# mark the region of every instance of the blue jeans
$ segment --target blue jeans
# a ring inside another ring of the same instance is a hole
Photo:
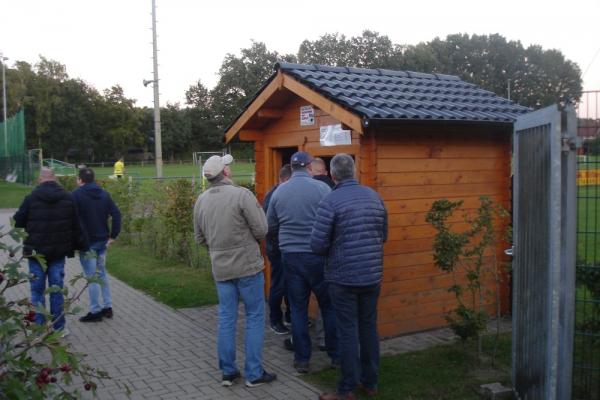
[[[282,260],[284,268],[288,294],[292,315],[292,335],[296,362],[309,362],[311,355],[311,341],[308,328],[308,309],[311,290],[315,293],[323,321],[325,334],[325,343],[328,354],[335,363],[339,359],[337,347],[335,317],[333,308],[328,291],[328,285],[324,280],[324,268],[325,258],[311,253],[282,253]]]
[[[262,354],[264,334],[264,275],[262,271],[251,276],[216,282],[219,301],[218,314],[218,347],[219,367],[224,375],[236,374],[239,370],[236,363],[236,328],[238,313],[238,304],[240,297],[244,304],[246,321],[245,336],[245,380],[253,381],[261,377],[263,373],[262,360]]]
[[[28,258],[29,268],[29,273],[35,276],[30,281],[31,297],[31,301],[34,306],[42,305],[45,308],[45,297],[44,292],[46,289],[46,276],[48,281],[48,286],[57,286],[63,289],[64,275],[65,277],[64,269],[65,259],[63,258],[47,262],[47,269],[45,272],[37,260],[33,258]],[[65,322],[65,318],[63,314],[63,306],[64,300],[62,292],[58,292],[49,294],[50,300],[50,312],[53,317],[53,326],[55,330],[60,330],[64,328]],[[42,325],[45,323],[45,316],[36,312],[35,323]]]
[[[368,389],[377,389],[380,352],[379,345],[379,339],[377,331],[377,302],[379,297],[381,284],[377,284],[363,287],[337,285],[332,283],[329,288],[335,311],[336,322],[338,330],[339,350],[341,357],[341,379],[338,383],[337,393],[343,395],[355,389],[359,382]]]
[[[88,252],[80,252],[80,260],[86,277],[89,278],[95,276],[99,278],[102,284],[94,283],[90,283],[88,287],[88,291],[90,307],[90,312],[94,313],[98,313],[104,308],[112,308],[109,283],[106,271],[106,259],[107,241],[101,241],[92,243]],[[99,301],[100,293],[102,293],[103,305],[101,306]]]
[[[281,306],[284,300],[287,307],[286,315],[290,312],[290,308],[286,293],[286,285],[284,275],[282,262],[280,253],[274,255],[270,253],[268,256],[271,267],[271,277],[268,304],[269,302],[269,316],[271,325],[275,325],[283,323],[283,314]]]

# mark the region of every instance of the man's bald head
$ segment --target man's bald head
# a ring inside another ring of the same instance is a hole
[[[327,175],[327,170],[326,165],[323,159],[316,157],[318,158],[314,158],[310,165],[311,172],[313,176],[322,175]]]
[[[55,174],[53,170],[50,168],[43,167],[40,172],[39,179],[38,179],[40,183],[42,183],[50,181],[56,181],[57,179]]]

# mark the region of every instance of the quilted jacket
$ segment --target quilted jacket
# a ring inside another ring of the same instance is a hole
[[[325,279],[336,284],[351,286],[365,286],[380,283],[382,278],[383,268],[383,246],[387,238],[387,212],[380,196],[372,189],[361,185],[354,179],[349,179],[341,182],[320,203],[311,236],[311,247],[314,253],[328,256],[325,271]]]

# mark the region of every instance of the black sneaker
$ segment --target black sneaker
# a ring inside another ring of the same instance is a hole
[[[88,312],[88,314],[80,318],[80,322],[98,322],[102,320],[102,311],[95,313]]]
[[[101,311],[102,317],[107,318],[112,318],[113,316],[113,312],[112,308],[103,308]]]
[[[225,387],[229,387],[233,385],[237,379],[241,377],[241,375],[239,371],[236,372],[236,373],[228,375],[223,375],[221,385]]]
[[[255,380],[251,381],[246,380],[245,385],[248,387],[256,387],[260,386],[264,384],[270,383],[276,380],[277,378],[276,374],[272,374],[267,372],[263,370],[263,373],[261,377]]]
[[[279,323],[270,325],[270,328],[275,334],[280,335],[285,335],[290,333],[290,330],[286,327],[280,322]]]
[[[293,343],[292,338],[286,338],[283,343],[284,348],[289,351],[294,351],[294,347]]]
[[[295,369],[298,373],[305,374],[309,372],[309,366],[308,362],[302,362],[294,361],[294,363],[293,365]]]

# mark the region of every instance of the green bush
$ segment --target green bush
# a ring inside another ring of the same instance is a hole
[[[61,339],[61,332],[54,331],[51,321],[52,317],[44,307],[34,308],[27,297],[18,299],[8,299],[6,295],[9,289],[19,285],[28,283],[30,275],[22,271],[21,265],[23,258],[16,255],[26,234],[19,229],[0,227],[0,252],[8,254],[0,265],[0,399],[69,399],[81,397],[82,389],[96,391],[98,379],[109,379],[109,375],[84,363],[84,354],[74,352]],[[98,282],[97,278],[86,279],[80,274],[62,288],[51,286],[46,290],[46,294],[62,291],[65,297],[63,315],[73,315],[81,311],[74,305],[87,289],[87,283],[82,289],[72,292],[76,282],[82,279],[91,282]],[[43,314],[48,322],[43,325],[33,323],[36,312]],[[36,257],[41,264],[45,267],[45,262],[42,257]],[[40,356],[41,352],[50,356]],[[82,383],[76,385],[74,379]]]

